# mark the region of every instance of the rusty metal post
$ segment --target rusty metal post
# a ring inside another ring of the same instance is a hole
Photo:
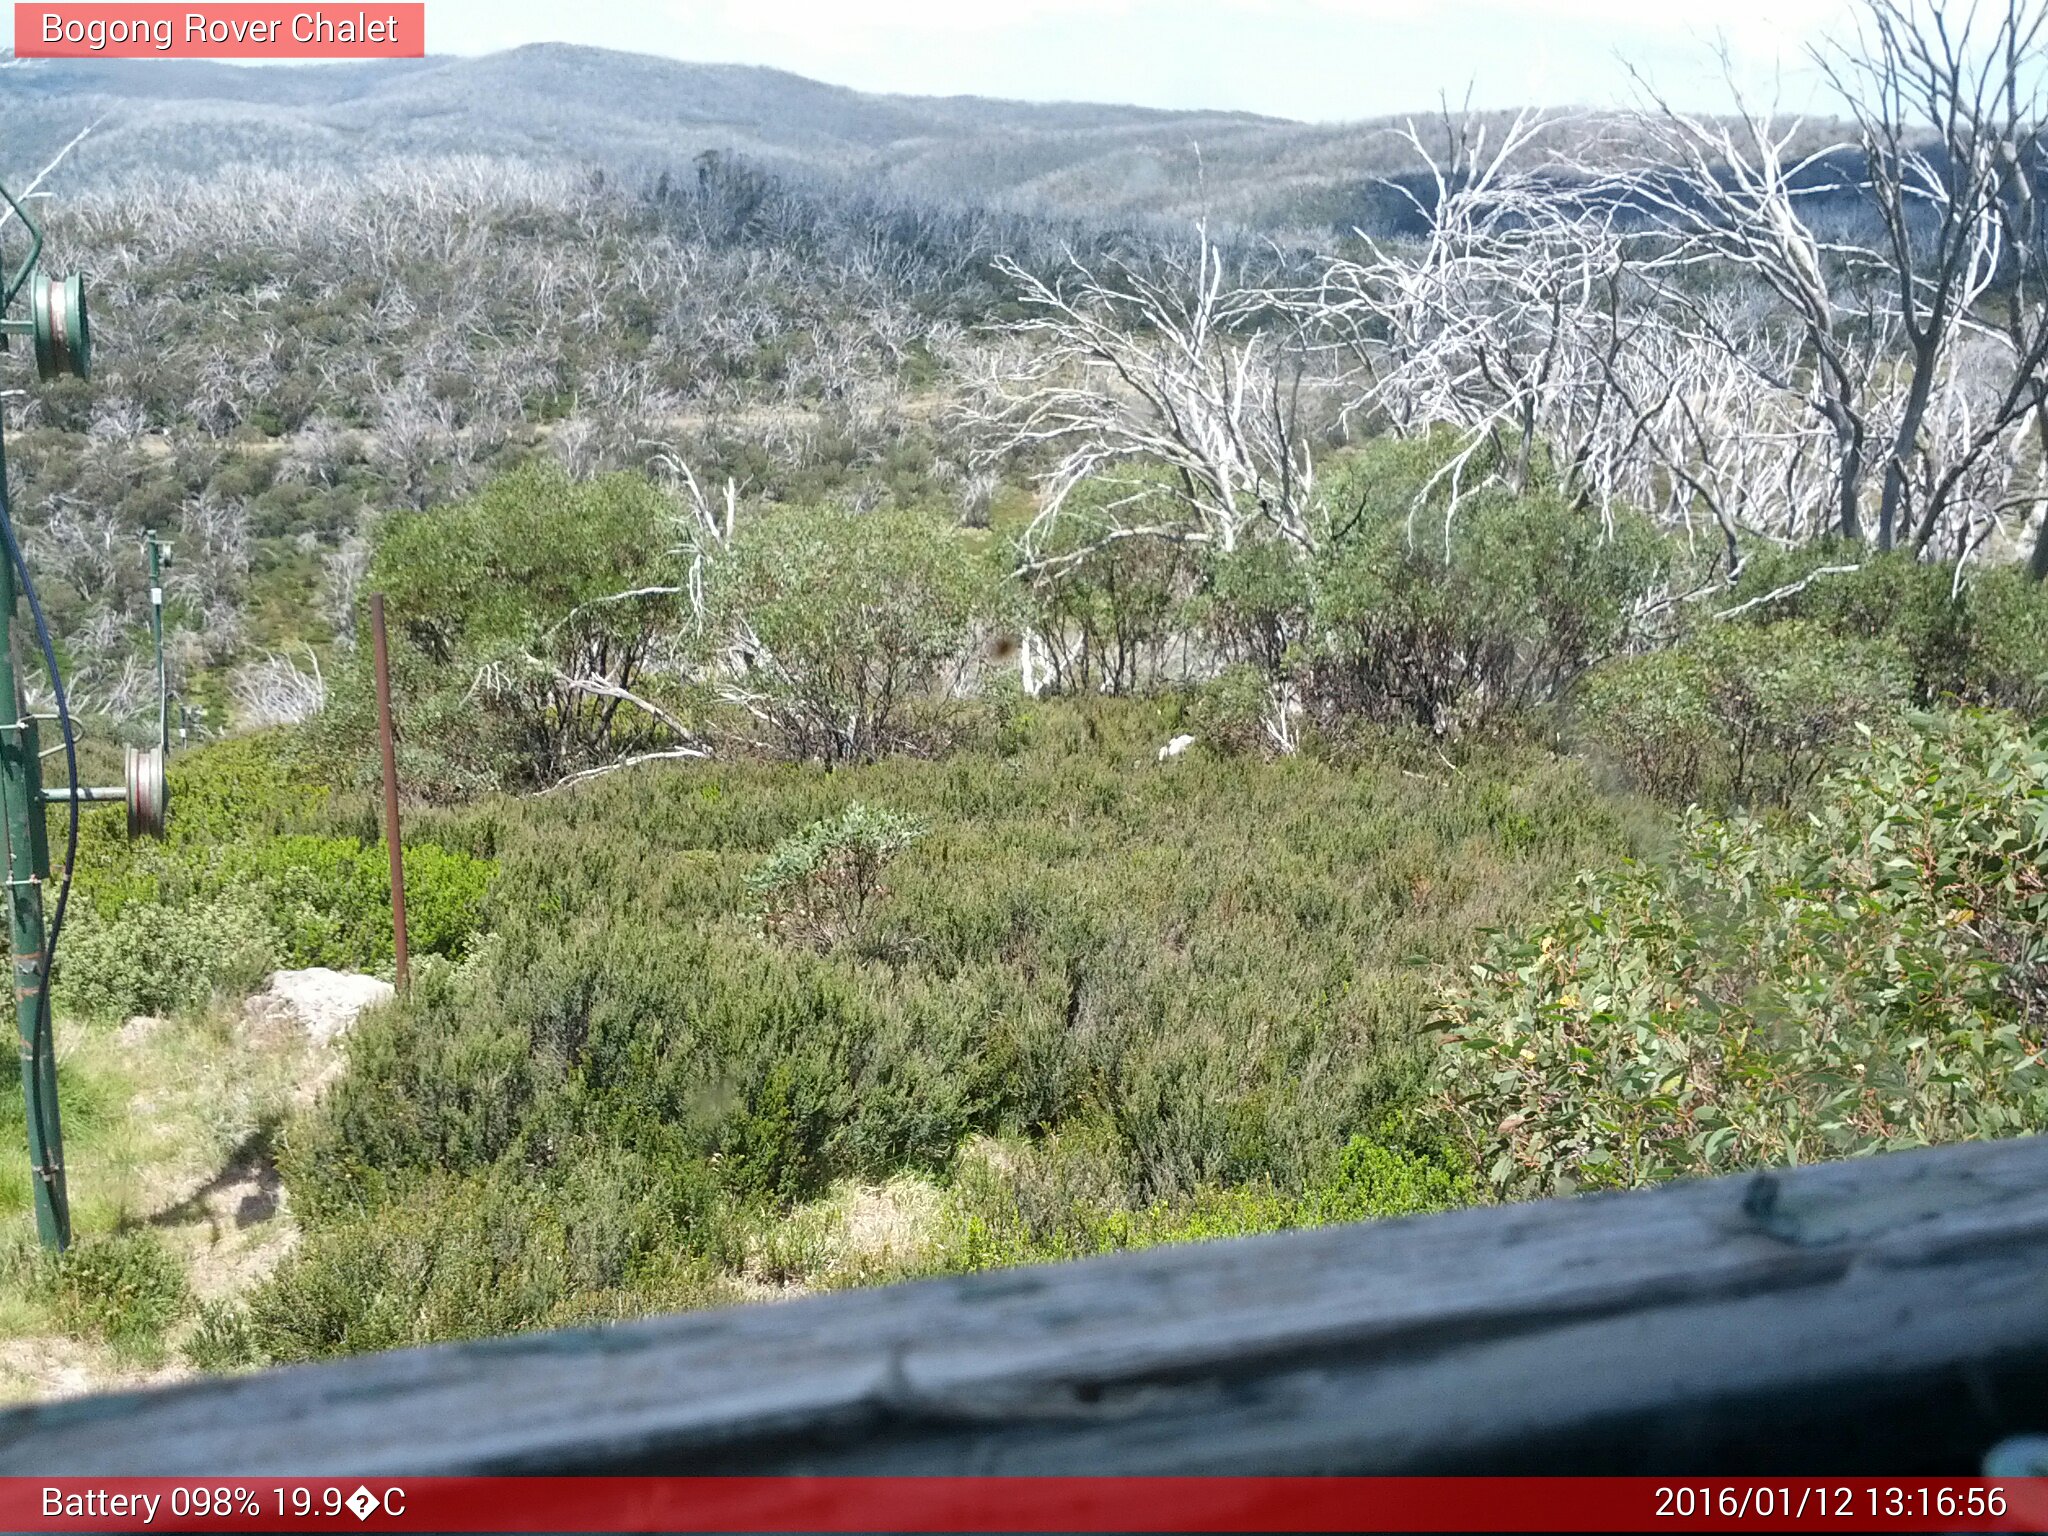
[[[408,942],[394,734],[383,593],[375,593],[370,598],[374,670],[378,709],[386,835],[389,861],[394,944],[395,981],[401,993],[409,988]]]

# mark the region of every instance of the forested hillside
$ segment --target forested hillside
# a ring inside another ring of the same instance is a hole
[[[196,733],[173,758],[169,839],[128,845],[112,813],[89,814],[57,977],[79,1245],[62,1260],[6,1249],[7,1315],[27,1354],[74,1349],[85,1374],[244,1366],[1317,1222],[1358,1220],[2040,1129],[2048,1118],[2048,250],[2037,121],[2022,92],[1944,86],[1931,35],[1904,24],[1837,62],[1846,86],[1833,128],[1643,109],[1614,133],[1541,117],[1425,123],[1396,135],[1202,119],[1205,195],[1166,152],[1192,125],[1130,110],[871,99],[777,76],[555,50],[252,83],[212,71],[9,70],[46,99],[125,103],[51,174],[51,260],[90,274],[101,340],[96,377],[6,396],[11,491],[94,760],[154,727],[141,531],[170,536],[171,680]],[[415,977],[317,1067],[243,1002],[279,969],[391,970],[365,603],[389,605]],[[206,1202],[248,1180],[277,1242],[247,1247]],[[1992,73],[2042,22],[2020,6],[1975,24]],[[187,167],[132,172],[191,113]],[[581,155],[615,112],[630,156]],[[6,1208],[25,1208],[27,1171],[0,1160]],[[1399,210],[1360,234],[1332,209]]]
[[[476,156],[550,167],[598,168],[635,182],[685,168],[702,152],[740,156],[789,180],[941,205],[968,204],[1052,216],[1187,222],[1198,216],[1255,231],[1417,228],[1407,197],[1379,183],[1419,190],[1427,181],[1401,137],[1407,118],[1346,124],[1306,123],[1242,113],[1156,110],[1087,103],[1025,103],[966,96],[918,97],[866,94],[767,68],[698,64],[584,47],[545,43],[476,58],[376,61],[258,70],[187,60],[15,60],[0,96],[0,138],[17,166],[39,166],[88,123],[99,126],[75,152],[74,179],[97,183],[133,175],[205,176],[238,166],[342,168],[362,174],[389,160]],[[1542,133],[1544,145],[1607,160],[1631,135],[1619,113],[1563,114]],[[1830,142],[1828,123],[1795,127],[1792,143],[1803,152]],[[1472,117],[1499,134],[1514,115],[1494,112]],[[1434,116],[1434,90],[1417,95],[1416,110]]]
[[[810,175],[904,196],[1116,217],[1190,213],[1205,203],[1219,216],[1261,225],[1300,222],[1326,212],[1329,194],[1396,165],[1384,134],[1227,113],[1171,112],[1078,103],[1032,104],[967,97],[924,98],[871,95],[764,68],[693,64],[569,45],[538,45],[475,59],[441,58],[256,71],[189,61],[24,61],[10,73],[0,105],[0,142],[19,147],[20,164],[39,164],[84,123],[105,119],[79,157],[81,173],[98,178],[136,172],[208,173],[233,165],[350,165],[455,154],[569,165],[597,164],[633,178],[684,165],[705,150],[744,156],[785,175]]]

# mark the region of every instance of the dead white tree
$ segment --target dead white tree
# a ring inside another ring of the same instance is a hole
[[[1836,141],[1797,149],[1806,134],[1802,122],[1783,123],[1746,100],[1723,59],[1735,110],[1731,117],[1710,118],[1684,113],[1650,92],[1653,106],[1635,119],[1644,147],[1634,191],[1671,243],[1652,266],[1660,297],[1685,333],[1751,376],[1754,388],[1804,403],[1832,434],[1833,531],[1850,540],[1863,535],[1862,505],[1871,433],[1869,396],[1887,349],[1873,294],[1850,285],[1846,265],[1868,271],[1868,252],[1822,239],[1807,211],[1816,201],[1842,195],[1850,183],[1841,163],[1850,146]],[[1710,295],[1715,275],[1754,285],[1777,301],[1771,313],[1749,326],[1731,326]]]
[[[1974,462],[2041,402],[2041,368],[2048,359],[2048,313],[2044,313],[2038,227],[2028,228],[2040,168],[2042,43],[2048,10],[2039,0],[2014,0],[1961,12],[1919,0],[1864,0],[1865,22],[1857,47],[1841,43],[1820,53],[1822,67],[1857,125],[1865,200],[1875,215],[1887,298],[1904,339],[1904,391],[1887,442],[1877,533],[1879,548],[1890,549],[1902,536],[1924,549],[1948,515]],[[1946,463],[1931,457],[1942,441],[1927,430],[1936,392],[1958,377],[1951,358],[2002,278],[2008,284],[2007,326],[1993,328],[2013,343],[2008,383],[1990,396],[1973,432],[1953,443]]]
[[[236,668],[228,682],[241,724],[254,728],[299,724],[319,714],[325,705],[326,685],[317,654],[307,645],[304,650],[308,665],[303,669],[288,655],[269,652]]]
[[[49,161],[13,195],[17,202],[24,202],[38,195],[42,184],[58,169],[66,158],[104,121],[107,114],[103,114],[82,129],[55,153]],[[13,207],[0,207],[0,231],[16,216]],[[22,62],[14,59],[12,63]]]
[[[1662,278],[1662,301],[1698,339],[1718,347],[1774,396],[1800,395],[1833,432],[1836,534],[1919,551],[1972,549],[2009,515],[1995,461],[2013,454],[2017,432],[2042,431],[2043,370],[2048,361],[2048,273],[2036,186],[2041,170],[2040,48],[2048,15],[2038,0],[2009,0],[1957,16],[1919,0],[1865,0],[1859,38],[1822,49],[1816,57],[1855,129],[1850,139],[1816,144],[1799,123],[1782,124],[1735,94],[1733,118],[1688,116],[1655,97],[1637,121],[1644,143],[1636,190],[1671,245],[1650,268]],[[1776,302],[1759,326],[1728,328],[1714,312],[1726,273],[1748,278]]]
[[[1419,241],[1363,241],[1363,259],[1332,261],[1318,287],[1291,295],[1313,334],[1352,362],[1349,412],[1369,413],[1399,434],[1449,434],[1447,449],[1409,514],[1434,497],[1441,499],[1446,559],[1461,497],[1480,483],[1529,489],[1540,465],[1545,483],[1610,521],[1618,507],[1659,509],[1690,528],[1695,508],[1687,475],[1736,484],[1729,445],[1730,405],[1748,397],[1702,357],[1697,336],[1676,326],[1658,302],[1658,282],[1628,221],[1634,217],[1627,178],[1543,148],[1558,122],[1525,112],[1493,135],[1485,122],[1445,113],[1430,135],[1410,124],[1400,132],[1420,168],[1419,177],[1387,183],[1409,202],[1425,232]],[[1724,494],[1707,505],[1731,546],[1742,513]]]
[[[1002,368],[984,372],[970,423],[984,441],[983,463],[1025,451],[1058,453],[1045,481],[1041,509],[1024,539],[1026,567],[1044,569],[1077,562],[1105,542],[1150,537],[1233,551],[1248,540],[1272,536],[1305,553],[1317,539],[1312,420],[1321,398],[1301,328],[1265,288],[1232,279],[1224,253],[1201,227],[1192,255],[1166,255],[1150,270],[1114,259],[1093,270],[1070,256],[1063,281],[1048,281],[1004,256],[996,263],[1031,313],[1004,330],[1023,345],[1005,354]],[[1109,525],[1091,545],[1043,552],[1068,496],[1085,480],[1136,464],[1157,466],[1167,475],[1128,504],[1144,514],[1125,521],[1111,508]]]
[[[1604,378],[1588,364],[1612,343],[1621,314],[1616,287],[1622,262],[1609,213],[1597,196],[1574,196],[1521,161],[1550,122],[1535,112],[1518,114],[1495,139],[1483,122],[1446,113],[1439,119],[1440,149],[1411,122],[1398,131],[1421,167],[1421,192],[1398,180],[1385,183],[1411,206],[1428,230],[1420,244],[1381,242],[1359,232],[1367,258],[1331,262],[1316,289],[1291,296],[1320,342],[1350,357],[1361,385],[1346,402],[1347,411],[1376,410],[1400,431],[1452,427],[1462,441],[1439,474],[1454,506],[1474,457],[1489,449],[1493,469],[1518,488],[1527,485],[1539,446],[1548,446],[1575,470],[1591,468],[1587,452],[1605,407]]]

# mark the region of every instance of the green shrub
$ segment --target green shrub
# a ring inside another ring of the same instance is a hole
[[[1865,761],[1824,781],[1808,820],[1778,833],[1751,819],[1689,818],[1683,844],[1668,865],[1586,877],[1571,908],[1526,939],[1503,940],[1445,1006],[1444,1093],[1462,1116],[1476,1161],[1504,1193],[1635,1186],[1674,1176],[1821,1160],[1888,1148],[2048,1130],[2048,1072],[2039,1029],[2048,989],[2048,747],[2000,716],[1963,716],[1873,744]]]
[[[170,843],[210,847],[230,841],[298,829],[331,802],[332,790],[324,784],[305,775],[297,760],[298,737],[286,730],[273,729],[222,738],[194,750],[174,752],[167,764],[171,812],[166,829]],[[100,820],[101,831],[110,838],[121,837],[121,818],[111,814]]]
[[[373,969],[390,963],[391,949],[388,861],[379,843],[313,830],[341,820],[327,792],[299,781],[291,764],[291,740],[275,732],[208,746],[171,759],[172,812],[165,842],[128,843],[117,815],[94,814],[84,820],[71,906],[58,956],[59,1001],[95,1015],[174,1011],[251,988],[280,966]],[[416,954],[459,957],[484,924],[483,903],[495,865],[467,851],[419,841],[406,848],[410,939]]]
[[[561,1055],[563,1029],[550,1027],[574,1002],[551,997],[508,1018],[491,1012],[497,997],[473,976],[439,967],[423,969],[405,999],[364,1019],[346,1038],[349,1071],[324,1096],[319,1113],[292,1122],[278,1161],[302,1220],[316,1226],[327,1218],[358,1211],[382,1198],[392,1178],[435,1169],[462,1175],[484,1169],[511,1152],[549,1076],[547,1054]]]
[[[246,1308],[233,1301],[211,1300],[199,1303],[196,1320],[181,1349],[186,1358],[198,1370],[209,1372],[225,1372],[261,1363],[259,1352]]]
[[[1952,598],[1954,567],[1917,561],[1908,553],[1879,554],[1863,546],[1828,542],[1795,549],[1760,549],[1749,554],[1740,580],[1714,607],[1743,607],[1741,622],[1768,626],[1790,619],[1805,620],[1839,637],[1854,639],[1890,639],[1900,646],[1912,663],[1920,703],[1940,696],[1948,679],[1943,673],[1965,649],[1965,609]],[[1763,602],[1770,594],[1789,588],[1794,589]],[[1856,569],[1822,571],[1826,566]]]
[[[823,952],[864,932],[876,904],[886,892],[880,881],[885,866],[928,829],[914,818],[854,802],[835,818],[817,821],[779,843],[747,879],[749,894],[759,903],[767,931]]]
[[[1558,698],[1587,668],[1624,650],[1634,636],[1639,599],[1661,578],[1670,560],[1665,541],[1647,520],[1622,514],[1606,519],[1542,490],[1518,496],[1491,487],[1467,495],[1452,515],[1436,502],[1415,506],[1428,474],[1414,444],[1359,456],[1334,478],[1325,495],[1350,532],[1331,539],[1316,564],[1308,694],[1324,710],[1447,733],[1491,726]]]
[[[287,963],[294,966],[362,967],[388,963],[392,952],[389,859],[383,847],[346,838],[293,834],[227,848],[210,877],[228,889],[243,890],[262,902],[280,932]],[[408,942],[413,953],[458,957],[481,926],[483,900],[494,866],[467,854],[422,843],[405,848]]]
[[[1331,617],[1322,610],[1313,574],[1294,546],[1270,540],[1244,544],[1229,552],[1209,551],[1201,566],[1201,588],[1191,610],[1225,662],[1250,668],[1267,681],[1277,681],[1297,670],[1302,659],[1300,649],[1315,624]]]
[[[742,685],[753,696],[751,709],[775,749],[792,758],[830,763],[862,761],[893,751],[925,751],[946,743],[956,723],[957,701],[973,670],[980,638],[999,610],[998,586],[988,559],[963,534],[930,515],[894,511],[853,514],[832,510],[789,510],[763,517],[742,529],[735,549],[714,572],[713,598],[721,623],[749,637],[741,647]]]
[[[1160,540],[1107,537],[1115,526],[1145,521],[1144,504],[1158,494],[1151,476],[1135,472],[1088,481],[1069,494],[1048,537],[1031,548],[1021,596],[1024,618],[1035,640],[1034,663],[1046,669],[1040,687],[1054,692],[1128,694],[1162,675],[1167,653],[1187,623],[1183,609],[1195,574],[1184,546]]]
[[[1908,661],[1892,641],[1841,639],[1809,620],[1769,625],[1715,625],[1680,646],[1607,664],[1588,677],[1578,697],[1578,719],[1587,744],[1622,765],[1642,788],[1677,803],[1789,803],[1848,747],[1861,747],[1863,731],[1889,728],[1903,716],[1911,687]]]
[[[249,1299],[247,1329],[262,1358],[282,1363],[451,1339],[486,1337],[579,1321],[596,1312],[622,1316],[666,1306],[700,1304],[717,1290],[708,1281],[710,1261],[737,1262],[737,1236],[712,1201],[713,1182],[700,1164],[664,1164],[632,1152],[587,1152],[544,1181],[524,1180],[512,1168],[467,1177],[431,1176],[370,1213],[318,1228]]]
[[[1455,1151],[1391,1145],[1367,1136],[1354,1136],[1339,1150],[1326,1173],[1303,1193],[1290,1194],[1267,1182],[1236,1187],[1204,1186],[1179,1197],[1136,1206],[1129,1199],[1124,1167],[1113,1137],[1082,1126],[1024,1148],[1005,1148],[998,1160],[981,1155],[965,1159],[943,1201],[924,1262],[937,1271],[963,1271],[1076,1258],[1102,1252],[1426,1213],[1474,1203],[1481,1191]]]
[[[1971,639],[1957,692],[1968,701],[2011,709],[2034,721],[2048,715],[2048,584],[2036,581],[2018,565],[1979,571],[1968,581],[1963,593],[1970,612]]]
[[[1471,1171],[1447,1148],[1413,1149],[1356,1136],[1346,1146],[1330,1176],[1311,1194],[1308,1205],[1317,1224],[1383,1218],[1432,1212],[1472,1204],[1481,1197]]]
[[[1264,675],[1252,665],[1240,664],[1228,668],[1188,693],[1187,726],[1202,744],[1214,750],[1241,753],[1272,751],[1276,741],[1267,726],[1274,707],[1273,690]]]
[[[1915,702],[1926,705],[1946,701],[2011,708],[2033,719],[2048,711],[2048,590],[2016,564],[1967,571],[1959,583],[1953,564],[1923,563],[1904,553],[1874,554],[1864,548],[1830,545],[1791,551],[1767,551],[1753,555],[1725,606],[1752,604],[1740,616],[1743,623],[1767,625],[1796,617],[1848,640],[1886,639],[1899,646],[1907,659]],[[1757,600],[1786,588],[1797,588],[1766,603]],[[1820,571],[1838,565],[1855,569]]]
[[[89,810],[81,817],[79,848],[71,897],[73,913],[88,907],[111,919],[132,901],[178,901],[210,891],[205,873],[219,850],[305,829],[325,812],[330,792],[297,776],[292,761],[292,737],[275,729],[231,738],[171,756],[167,765],[170,810],[164,842],[133,843],[125,835],[125,814],[117,807]],[[55,808],[47,816],[53,858],[63,846],[65,815]]]
[[[547,784],[576,769],[671,741],[671,732],[656,716],[619,699],[618,689],[682,708],[676,689],[662,681],[688,629],[676,548],[681,526],[675,505],[646,479],[621,474],[579,484],[554,468],[530,467],[502,478],[464,504],[392,519],[381,527],[366,585],[387,596],[394,709],[401,741],[401,776],[410,793],[437,800],[460,799],[484,787]],[[312,756],[339,784],[369,785],[376,775],[376,718],[366,629],[315,725]]]
[[[162,1015],[205,1005],[217,995],[241,995],[256,989],[279,964],[284,950],[280,934],[260,905],[247,896],[174,902],[138,901],[126,903],[115,917],[103,918],[91,906],[81,906],[62,936],[54,984],[59,1002],[89,1015],[111,1017],[145,1013]]]
[[[390,963],[392,941],[387,857],[380,848],[345,838],[287,834],[204,849],[188,842],[122,852],[125,871],[97,871],[67,922],[58,959],[59,997],[68,1005],[98,1016],[170,1012],[251,990],[278,967],[374,968]],[[419,843],[407,849],[408,927],[414,953],[458,957],[482,925],[483,899],[495,866],[464,853]]]
[[[348,1072],[287,1135],[281,1165],[310,1245],[269,1318],[334,1316],[284,1351],[315,1352],[466,1328],[454,1283],[414,1278],[441,1230],[430,1208],[452,1200],[535,1201],[542,1229],[571,1208],[559,1185],[579,1166],[631,1155],[640,1186],[695,1189],[690,1215],[666,1226],[657,1206],[607,1197],[630,1241],[730,1274],[732,1229],[757,1230],[843,1181],[942,1180],[978,1136],[1068,1149],[1032,1195],[1028,1252],[1095,1251],[1111,1218],[1161,1238],[1298,1223],[1312,1195],[1356,1215],[1436,1198],[1442,1181],[1360,1165],[1348,1205],[1325,1190],[1341,1150],[1423,1089],[1437,964],[1476,958],[1476,935],[1555,893],[1570,872],[1631,844],[1631,818],[1581,766],[1526,747],[1467,752],[1457,773],[1407,774],[1399,764],[1190,754],[1162,772],[1151,759],[1176,716],[1169,704],[1042,701],[1023,749],[821,768],[742,762],[610,775],[566,796],[494,807],[493,939],[461,964],[416,974],[411,997],[350,1032]],[[734,918],[771,849],[858,804],[889,806],[930,830],[885,872],[890,946],[766,944]],[[667,1293],[655,1271],[586,1282],[534,1249],[516,1318],[622,1315]],[[460,1220],[507,1232],[524,1220],[503,1204]],[[355,1294],[388,1278],[403,1298],[386,1315]]]
[[[134,1231],[80,1241],[64,1253],[46,1261],[45,1288],[60,1325],[69,1334],[103,1340],[119,1352],[142,1362],[162,1359],[165,1332],[181,1317],[191,1301],[183,1268],[151,1231]]]

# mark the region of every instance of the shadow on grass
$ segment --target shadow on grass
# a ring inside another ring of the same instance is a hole
[[[173,1227],[213,1218],[212,1198],[245,1185],[231,1217],[237,1230],[273,1220],[281,1207],[282,1181],[275,1164],[275,1147],[280,1121],[268,1117],[231,1152],[219,1171],[184,1198],[147,1218],[146,1225],[155,1228]]]

